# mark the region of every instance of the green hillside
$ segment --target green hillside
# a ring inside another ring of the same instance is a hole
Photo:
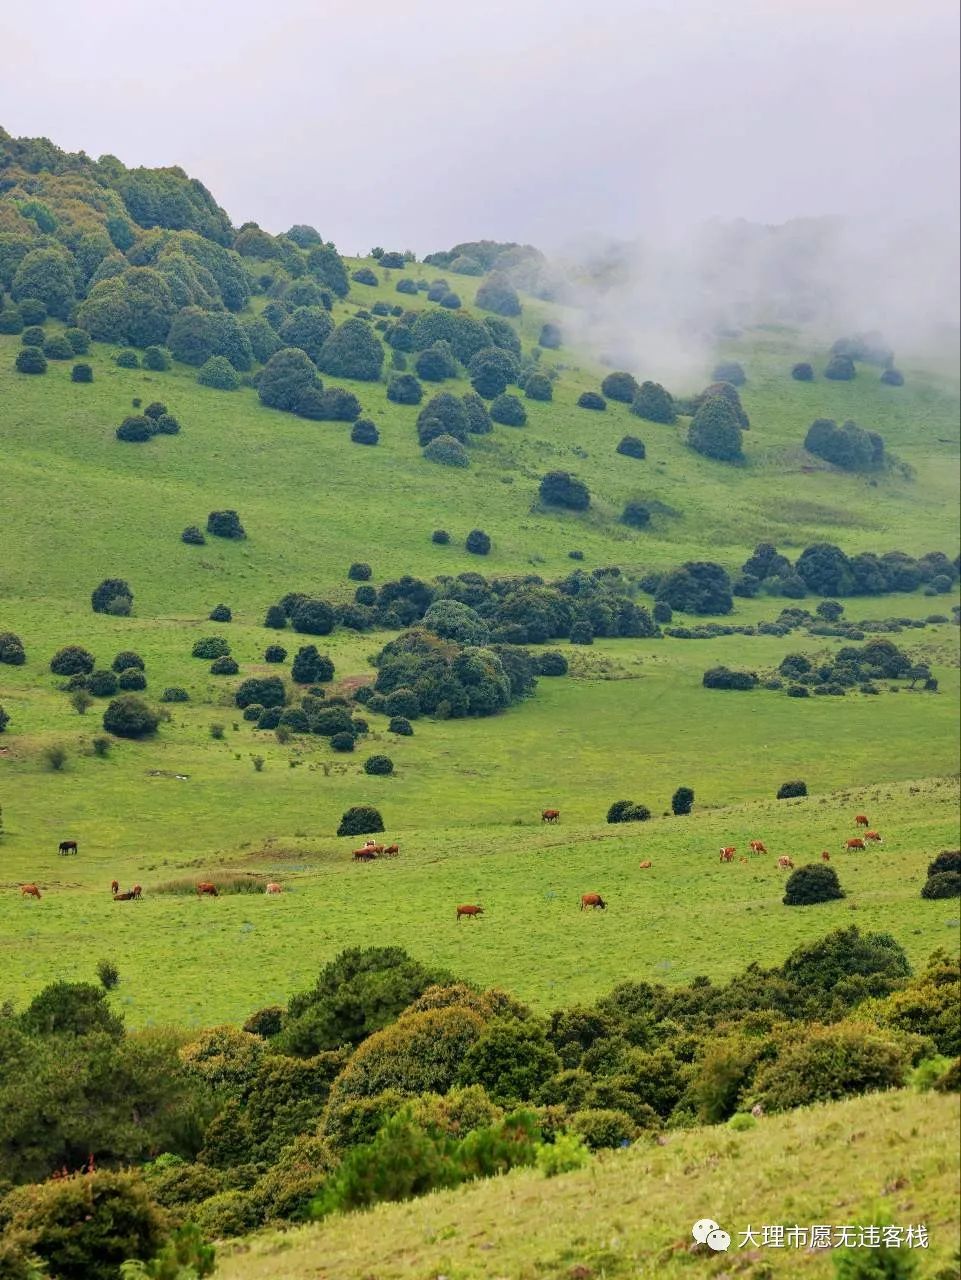
[[[453,1192],[440,1192],[407,1204],[381,1206],[369,1212],[225,1248],[216,1274],[226,1280],[300,1280],[321,1275],[328,1280],[374,1275],[380,1280],[410,1280],[443,1275],[453,1280],[559,1280],[642,1277],[658,1280],[692,1275],[773,1275],[790,1279],[834,1276],[832,1253],[802,1248],[738,1247],[750,1225],[760,1239],[762,1225],[926,1223],[931,1240],[926,1250],[912,1250],[921,1277],[956,1276],[957,1105],[954,1099],[900,1092],[800,1110],[785,1116],[766,1118],[747,1133],[716,1127],[668,1135],[660,1142],[604,1154],[585,1169],[548,1180],[528,1169]],[[692,1257],[690,1226],[705,1216],[720,1222],[733,1238],[730,1253]]]

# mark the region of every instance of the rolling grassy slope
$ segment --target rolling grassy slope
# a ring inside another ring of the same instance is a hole
[[[594,1159],[588,1168],[547,1181],[537,1172],[524,1170],[463,1188],[328,1221],[324,1224],[222,1246],[217,1274],[225,1280],[437,1280],[628,1280],[676,1280],[690,1276],[777,1276],[779,1280],[814,1280],[834,1275],[831,1251],[737,1247],[749,1226],[810,1224],[926,1224],[931,1241],[928,1250],[914,1250],[921,1277],[950,1276],[957,1247],[958,1111],[956,1098],[900,1092],[864,1097],[767,1118],[747,1133],[714,1128],[667,1134],[665,1146],[644,1143]],[[692,1223],[706,1216],[718,1221],[733,1237],[730,1253],[697,1258],[690,1253]]]

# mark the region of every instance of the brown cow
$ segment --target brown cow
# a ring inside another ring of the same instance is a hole
[[[869,827],[870,824],[867,816],[859,813],[855,818],[855,822],[857,826]]]
[[[37,884],[26,884],[20,886],[22,897],[31,896],[39,900],[42,897]]]
[[[116,895],[119,891],[119,882],[115,879],[111,881],[111,894]]]
[[[881,835],[878,831],[872,830],[867,830],[865,833],[864,839],[879,843],[883,843]]]
[[[276,882],[267,882],[265,889],[265,893],[268,895],[274,895],[282,893],[282,886]]]
[[[864,850],[865,848],[864,838],[856,837],[846,840],[843,846],[845,850]]]
[[[354,861],[369,862],[375,860],[378,856],[373,847],[366,847],[353,851],[352,857]]]
[[[607,904],[598,893],[587,893],[582,895],[581,900],[580,909],[583,910],[587,908],[598,909],[607,909]]]
[[[76,840],[64,840],[59,843],[58,849],[59,855],[78,854],[78,846]]]
[[[823,862],[830,862],[830,854],[828,850],[823,850],[820,856]]]
[[[777,868],[782,870],[794,868],[794,864],[791,858],[786,856],[780,856],[777,860]]]
[[[542,811],[542,822],[551,823],[556,823],[558,820],[560,815],[558,809],[546,809]]]
[[[645,860],[640,862],[639,869],[650,869],[652,866],[652,860]]]
[[[719,860],[724,863],[728,863],[732,862],[735,854],[735,847],[725,847],[720,850],[720,855]]]
[[[128,901],[133,900],[136,896],[133,890],[129,890],[122,893],[116,893],[112,896],[114,901]]]
[[[384,856],[391,857],[397,856],[399,853],[399,847],[396,843],[388,846],[384,850]]]
[[[750,849],[753,854],[767,854],[768,852],[763,841],[757,840],[750,840]]]
[[[462,916],[469,918],[475,918],[484,913],[484,909],[480,905],[467,904],[457,906],[456,911],[456,920],[458,923]]]
[[[214,897],[218,897],[218,891],[215,885],[210,882],[199,882],[196,886],[196,891],[199,898],[205,895]]]
[[[142,886],[138,884],[135,884],[132,889],[131,892],[135,900],[142,900]]]

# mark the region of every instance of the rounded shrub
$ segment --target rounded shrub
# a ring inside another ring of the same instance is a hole
[[[539,486],[540,500],[549,505],[558,506],[571,510],[586,510],[590,505],[590,494],[586,484],[566,471],[558,470],[547,473],[542,479]]]
[[[286,693],[283,681],[279,676],[268,676],[264,677],[249,677],[240,684],[235,692],[235,704],[242,709],[252,704],[257,704],[262,708],[284,705]]]
[[[744,385],[747,380],[744,370],[740,363],[733,361],[719,363],[715,368],[712,375],[713,380],[719,382],[728,382],[736,387]]]
[[[556,349],[562,345],[562,331],[556,323],[548,322],[542,326],[538,340],[538,345],[547,349]]]
[[[271,731],[277,729],[281,721],[283,710],[280,706],[264,708],[257,722],[258,729]]]
[[[815,376],[813,367],[810,362],[796,362],[791,369],[791,376],[794,380],[808,382],[813,381]]]
[[[413,736],[414,731],[409,719],[403,716],[393,716],[390,720],[388,726],[388,731],[400,736]]]
[[[399,687],[385,697],[383,711],[388,717],[402,716],[408,719],[415,719],[419,717],[421,709],[419,700],[416,693],[411,689],[404,687]]]
[[[648,806],[635,804],[632,800],[620,800],[612,804],[607,811],[606,820],[608,824],[616,824],[637,821],[648,821],[652,815]]]
[[[354,735],[350,732],[343,731],[330,736],[330,744],[332,749],[336,751],[345,753],[354,751],[356,746]]]
[[[376,754],[367,758],[364,763],[364,772],[369,775],[383,776],[387,776],[393,773],[394,767],[392,760],[384,755]]]
[[[239,666],[235,659],[234,659],[227,654],[216,659],[211,663],[210,670],[211,674],[218,675],[236,675],[239,671]]]
[[[287,650],[279,645],[270,645],[265,649],[264,656],[264,662],[274,664],[283,663],[287,657]]]
[[[929,876],[921,891],[921,898],[932,900],[951,898],[961,896],[961,872],[948,870],[938,872]]]
[[[776,794],[777,799],[793,798],[804,797],[808,795],[806,783],[802,780],[791,780],[781,784]]]
[[[474,529],[467,536],[465,540],[465,549],[472,554],[485,556],[490,553],[491,545],[491,540],[484,530]]]
[[[659,624],[666,625],[671,623],[673,619],[673,611],[670,605],[664,600],[655,601],[652,611],[653,620]]]
[[[588,646],[593,644],[594,636],[594,630],[590,621],[586,619],[580,619],[571,626],[569,638],[571,644],[575,644]]]
[[[742,446],[742,431],[735,411],[725,399],[719,396],[712,396],[703,401],[697,410],[688,429],[687,442],[690,447],[704,456],[715,460],[731,462],[739,461],[743,457]]]
[[[50,667],[51,672],[58,675],[71,676],[77,674],[88,674],[93,671],[95,664],[95,659],[86,649],[76,645],[71,645],[60,648],[51,660]]]
[[[604,411],[607,407],[607,403],[603,396],[598,393],[591,391],[585,391],[578,398],[577,405],[582,408],[594,411]]]
[[[244,720],[252,722],[259,721],[260,717],[263,713],[264,709],[259,703],[251,703],[243,709],[242,713]]]
[[[91,383],[93,380],[93,371],[91,366],[86,363],[77,363],[72,367],[71,374],[71,381],[75,383]]]
[[[821,863],[812,863],[800,867],[793,871],[786,883],[783,903],[790,906],[799,905],[810,905],[843,898],[845,894],[840,885],[836,870],[831,866]]]
[[[76,353],[72,345],[65,335],[54,335],[46,340],[43,345],[43,353],[48,359],[59,360],[68,360],[73,358]]]
[[[284,347],[270,357],[261,373],[257,388],[260,400],[266,406],[288,411],[295,411],[304,393],[318,383],[316,367],[304,350],[294,347]]]
[[[181,535],[181,540],[190,545],[205,545],[206,539],[199,527],[194,524],[185,528]]]
[[[830,360],[824,371],[824,376],[830,380],[851,380],[855,378],[856,372],[854,362],[848,355],[835,354]]]
[[[542,676],[555,677],[566,675],[569,668],[568,660],[564,654],[555,650],[548,650],[537,654],[536,659],[537,673]]]
[[[391,377],[387,387],[387,399],[394,403],[406,405],[416,405],[420,403],[423,397],[423,389],[420,382],[414,375],[407,373],[401,373]]]
[[[139,692],[145,690],[147,686],[147,682],[144,672],[137,668],[130,668],[120,672],[117,678],[118,689],[125,692]]]
[[[415,360],[414,365],[418,378],[428,382],[440,382],[456,376],[457,365],[449,345],[446,341],[438,341],[419,353]]]
[[[20,309],[16,306],[0,308],[0,334],[11,335],[16,335],[21,333],[24,327],[24,323]]]
[[[379,441],[379,433],[375,424],[367,419],[358,419],[352,426],[350,438],[352,442],[370,446],[377,445]]]
[[[36,298],[31,297],[18,299],[18,310],[24,324],[28,326],[42,326],[48,317],[48,308],[44,302]]]
[[[169,703],[185,702],[189,701],[189,693],[181,687],[168,687],[163,690],[160,697],[160,702]]]
[[[21,345],[42,348],[46,340],[46,334],[44,329],[38,325],[30,325],[22,331],[21,340]]]
[[[638,501],[630,500],[625,504],[621,518],[621,522],[631,527],[638,528],[646,527],[650,522],[651,516],[648,507]]]
[[[103,728],[108,732],[120,737],[136,739],[151,735],[156,732],[159,722],[159,716],[140,698],[135,694],[124,694],[110,702],[103,716]]]
[[[616,451],[619,454],[643,460],[646,456],[646,451],[644,443],[637,437],[632,435],[626,435],[621,440],[617,446]]]
[[[145,663],[142,657],[134,651],[121,651],[115,657],[111,664],[111,668],[114,672],[118,673],[135,668],[142,671],[145,670]]]
[[[671,424],[676,421],[677,411],[673,398],[661,384],[646,380],[638,389],[631,403],[631,412],[645,420],[663,424]]]
[[[524,384],[525,397],[534,401],[549,402],[553,397],[553,389],[551,381],[546,375],[536,372],[529,375]]]
[[[151,345],[144,350],[142,361],[144,368],[153,371],[167,371],[171,368],[172,360],[169,352],[166,348],[159,345]]]
[[[238,540],[246,538],[246,534],[236,510],[210,511],[206,525],[206,531],[215,536]]]
[[[422,455],[427,460],[445,466],[460,468],[467,468],[470,464],[470,458],[464,446],[456,439],[450,435],[442,434],[434,438],[423,448]]]
[[[671,803],[672,811],[676,816],[684,816],[689,814],[692,810],[695,797],[694,791],[690,788],[685,786],[681,786],[675,792],[672,797]]]
[[[448,545],[451,540],[451,536],[447,530],[437,529],[432,532],[431,541],[438,545]]]
[[[197,382],[206,387],[228,391],[236,390],[240,385],[240,379],[237,372],[225,356],[210,356],[200,368],[197,375]]]
[[[527,415],[521,400],[517,397],[506,393],[502,393],[494,398],[489,409],[490,418],[497,423],[514,427],[521,427],[525,425],[527,420]]]
[[[624,371],[614,371],[604,378],[601,387],[601,391],[606,398],[628,404],[632,403],[639,389],[639,385],[633,375]]]
[[[366,607],[373,607],[376,603],[377,593],[374,587],[368,585],[359,587],[355,591],[354,599],[357,604]]]
[[[228,656],[230,651],[228,641],[223,637],[217,636],[199,638],[194,644],[191,652],[193,657],[208,660],[212,660],[224,656]]]
[[[137,351],[131,348],[128,348],[120,352],[115,358],[115,364],[119,367],[127,369],[140,369],[140,360]]]
[[[47,361],[42,350],[38,347],[28,346],[21,349],[15,360],[15,368],[20,373],[33,375],[44,374],[47,370]]]
[[[900,371],[892,367],[884,370],[880,377],[880,382],[885,385],[899,387],[904,385],[904,376]]]
[[[308,598],[300,602],[293,611],[291,621],[294,630],[301,634],[316,635],[327,635],[333,630],[335,623],[335,614],[330,604],[325,601]]]
[[[113,697],[118,691],[118,677],[114,672],[106,670],[94,670],[88,675],[85,687],[90,694],[99,697]]]
[[[155,433],[153,421],[141,415],[129,415],[116,429],[115,434],[117,439],[124,442],[131,442],[142,443],[150,440]]]
[[[381,833],[385,830],[383,820],[379,811],[374,807],[363,805],[349,807],[342,816],[337,832],[337,836],[352,836]]]
[[[600,1150],[610,1148],[618,1148],[630,1144],[638,1135],[639,1131],[638,1127],[629,1114],[622,1110],[601,1108],[586,1108],[573,1113],[570,1120],[571,1131],[581,1138],[591,1150]]]

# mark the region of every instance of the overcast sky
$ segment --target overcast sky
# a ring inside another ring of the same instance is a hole
[[[209,187],[237,224],[252,219],[274,233],[307,221],[349,254],[376,244],[425,252],[476,237],[530,241],[548,249],[588,234],[624,237],[682,227],[716,215],[776,223],[795,216],[834,213],[952,222],[958,213],[958,8],[956,0],[547,0],[269,0],[163,0],[140,6],[125,0],[47,0],[40,10],[15,2],[0,4],[0,123],[14,135],[46,135],[66,149],[115,154],[128,165],[179,164]]]

